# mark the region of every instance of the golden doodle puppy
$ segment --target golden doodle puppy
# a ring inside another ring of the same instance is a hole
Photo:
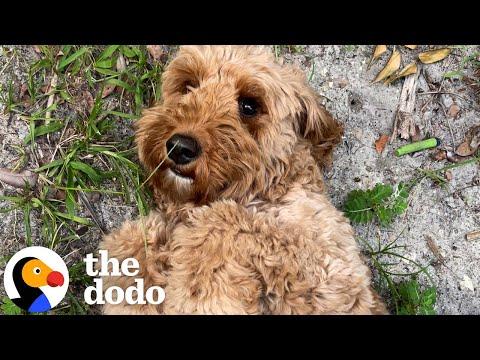
[[[151,172],[158,168],[150,180],[159,209],[136,221],[129,221],[104,239],[100,247],[119,260],[134,256],[140,263],[139,277],[144,277],[145,286],[162,286],[165,290],[165,301],[159,305],[104,305],[105,314],[385,314],[385,305],[372,288],[369,269],[363,262],[349,222],[331,203],[324,191],[321,168],[330,161],[332,149],[341,137],[342,128],[319,103],[317,95],[309,86],[303,73],[292,65],[279,64],[268,48],[253,46],[183,46],[163,74],[162,101],[144,112],[137,124],[136,137],[141,163]],[[112,276],[103,278],[105,286],[118,286],[124,289],[134,284],[133,278]]]

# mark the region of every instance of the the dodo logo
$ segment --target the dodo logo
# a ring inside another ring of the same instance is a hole
[[[61,257],[51,250],[43,247],[34,246],[23,249],[15,254],[9,261],[5,269],[4,276],[4,285],[7,295],[16,305],[25,310],[32,313],[37,312],[45,312],[53,308],[61,302],[67,292],[69,280],[68,270],[64,262]]]

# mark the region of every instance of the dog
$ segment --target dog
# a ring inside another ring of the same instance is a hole
[[[371,286],[371,275],[362,258],[350,223],[331,203],[326,193],[321,169],[330,163],[333,149],[342,137],[343,128],[319,102],[319,97],[308,84],[305,75],[299,68],[277,61],[269,48],[254,46],[182,46],[162,74],[162,101],[145,111],[136,125],[136,140],[140,161],[151,174],[150,181],[158,209],[135,221],[128,221],[104,238],[99,247],[121,261],[132,256],[140,262],[139,276],[145,278],[145,286],[160,286],[165,289],[165,301],[159,305],[106,304],[103,309],[104,314],[387,314],[385,304]],[[125,289],[133,284],[133,278],[104,277],[104,286],[118,286]]]

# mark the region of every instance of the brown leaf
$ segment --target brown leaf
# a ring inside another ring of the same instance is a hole
[[[451,181],[453,177],[451,170],[447,170],[444,175],[444,176],[447,181]]]
[[[35,53],[40,54],[41,54],[41,50],[39,46],[37,45],[33,45],[33,49]]]
[[[116,86],[111,84],[107,84],[104,88],[102,94],[102,98],[104,98],[108,96],[114,92]]]
[[[385,84],[389,84],[394,81],[402,77],[405,77],[409,75],[416,74],[417,72],[417,66],[415,62],[412,62],[406,66],[397,74],[393,75],[385,81]]]
[[[370,68],[381,56],[383,54],[387,51],[387,49],[386,45],[377,45],[375,49],[371,59],[368,65],[368,68]]]
[[[90,114],[92,111],[94,107],[94,103],[95,103],[94,99],[92,95],[89,91],[85,90],[83,93],[83,98],[84,98],[86,103],[88,107],[88,113]]]
[[[394,50],[391,56],[386,65],[379,73],[373,82],[374,83],[381,81],[387,78],[393,74],[399,69],[401,60],[401,56],[399,51],[398,50]]]
[[[417,48],[418,45],[403,45],[409,49],[413,50]]]
[[[447,57],[450,54],[451,50],[450,48],[443,48],[441,49],[433,50],[425,52],[420,53],[418,56],[421,62],[425,64],[428,64],[440,61]]]
[[[147,45],[147,50],[155,61],[160,61],[160,60],[163,54],[164,56],[164,51],[160,45]]]
[[[433,154],[432,156],[433,160],[440,161],[447,159],[446,158],[446,151],[444,150],[437,149]]]
[[[447,115],[452,118],[456,118],[460,111],[460,107],[455,103],[454,103],[452,104],[451,104],[448,110]]]
[[[389,136],[384,134],[383,133],[375,142],[375,148],[377,152],[377,153],[381,154],[383,152],[386,145],[389,139]]]
[[[458,155],[463,157],[472,155],[476,152],[480,145],[480,125],[473,127],[466,133],[464,140],[457,148],[455,152]]]
[[[28,170],[23,171],[19,173],[15,173],[8,169],[0,168],[0,181],[17,188],[24,188],[27,183],[30,187],[34,187],[37,183],[38,175]]]

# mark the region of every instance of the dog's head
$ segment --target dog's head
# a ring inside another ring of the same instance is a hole
[[[180,49],[176,57],[164,71],[162,87],[162,102],[146,111],[137,124],[137,141],[140,159],[150,172],[163,162],[152,177],[152,184],[156,190],[173,200],[184,201],[206,202],[221,198],[229,198],[242,202],[248,195],[264,193],[287,173],[295,145],[299,142],[308,140],[311,144],[311,153],[319,163],[326,163],[333,147],[338,141],[342,132],[341,127],[318,101],[317,95],[307,84],[304,73],[294,67],[276,63],[273,54],[264,47],[244,46],[185,46]]]

